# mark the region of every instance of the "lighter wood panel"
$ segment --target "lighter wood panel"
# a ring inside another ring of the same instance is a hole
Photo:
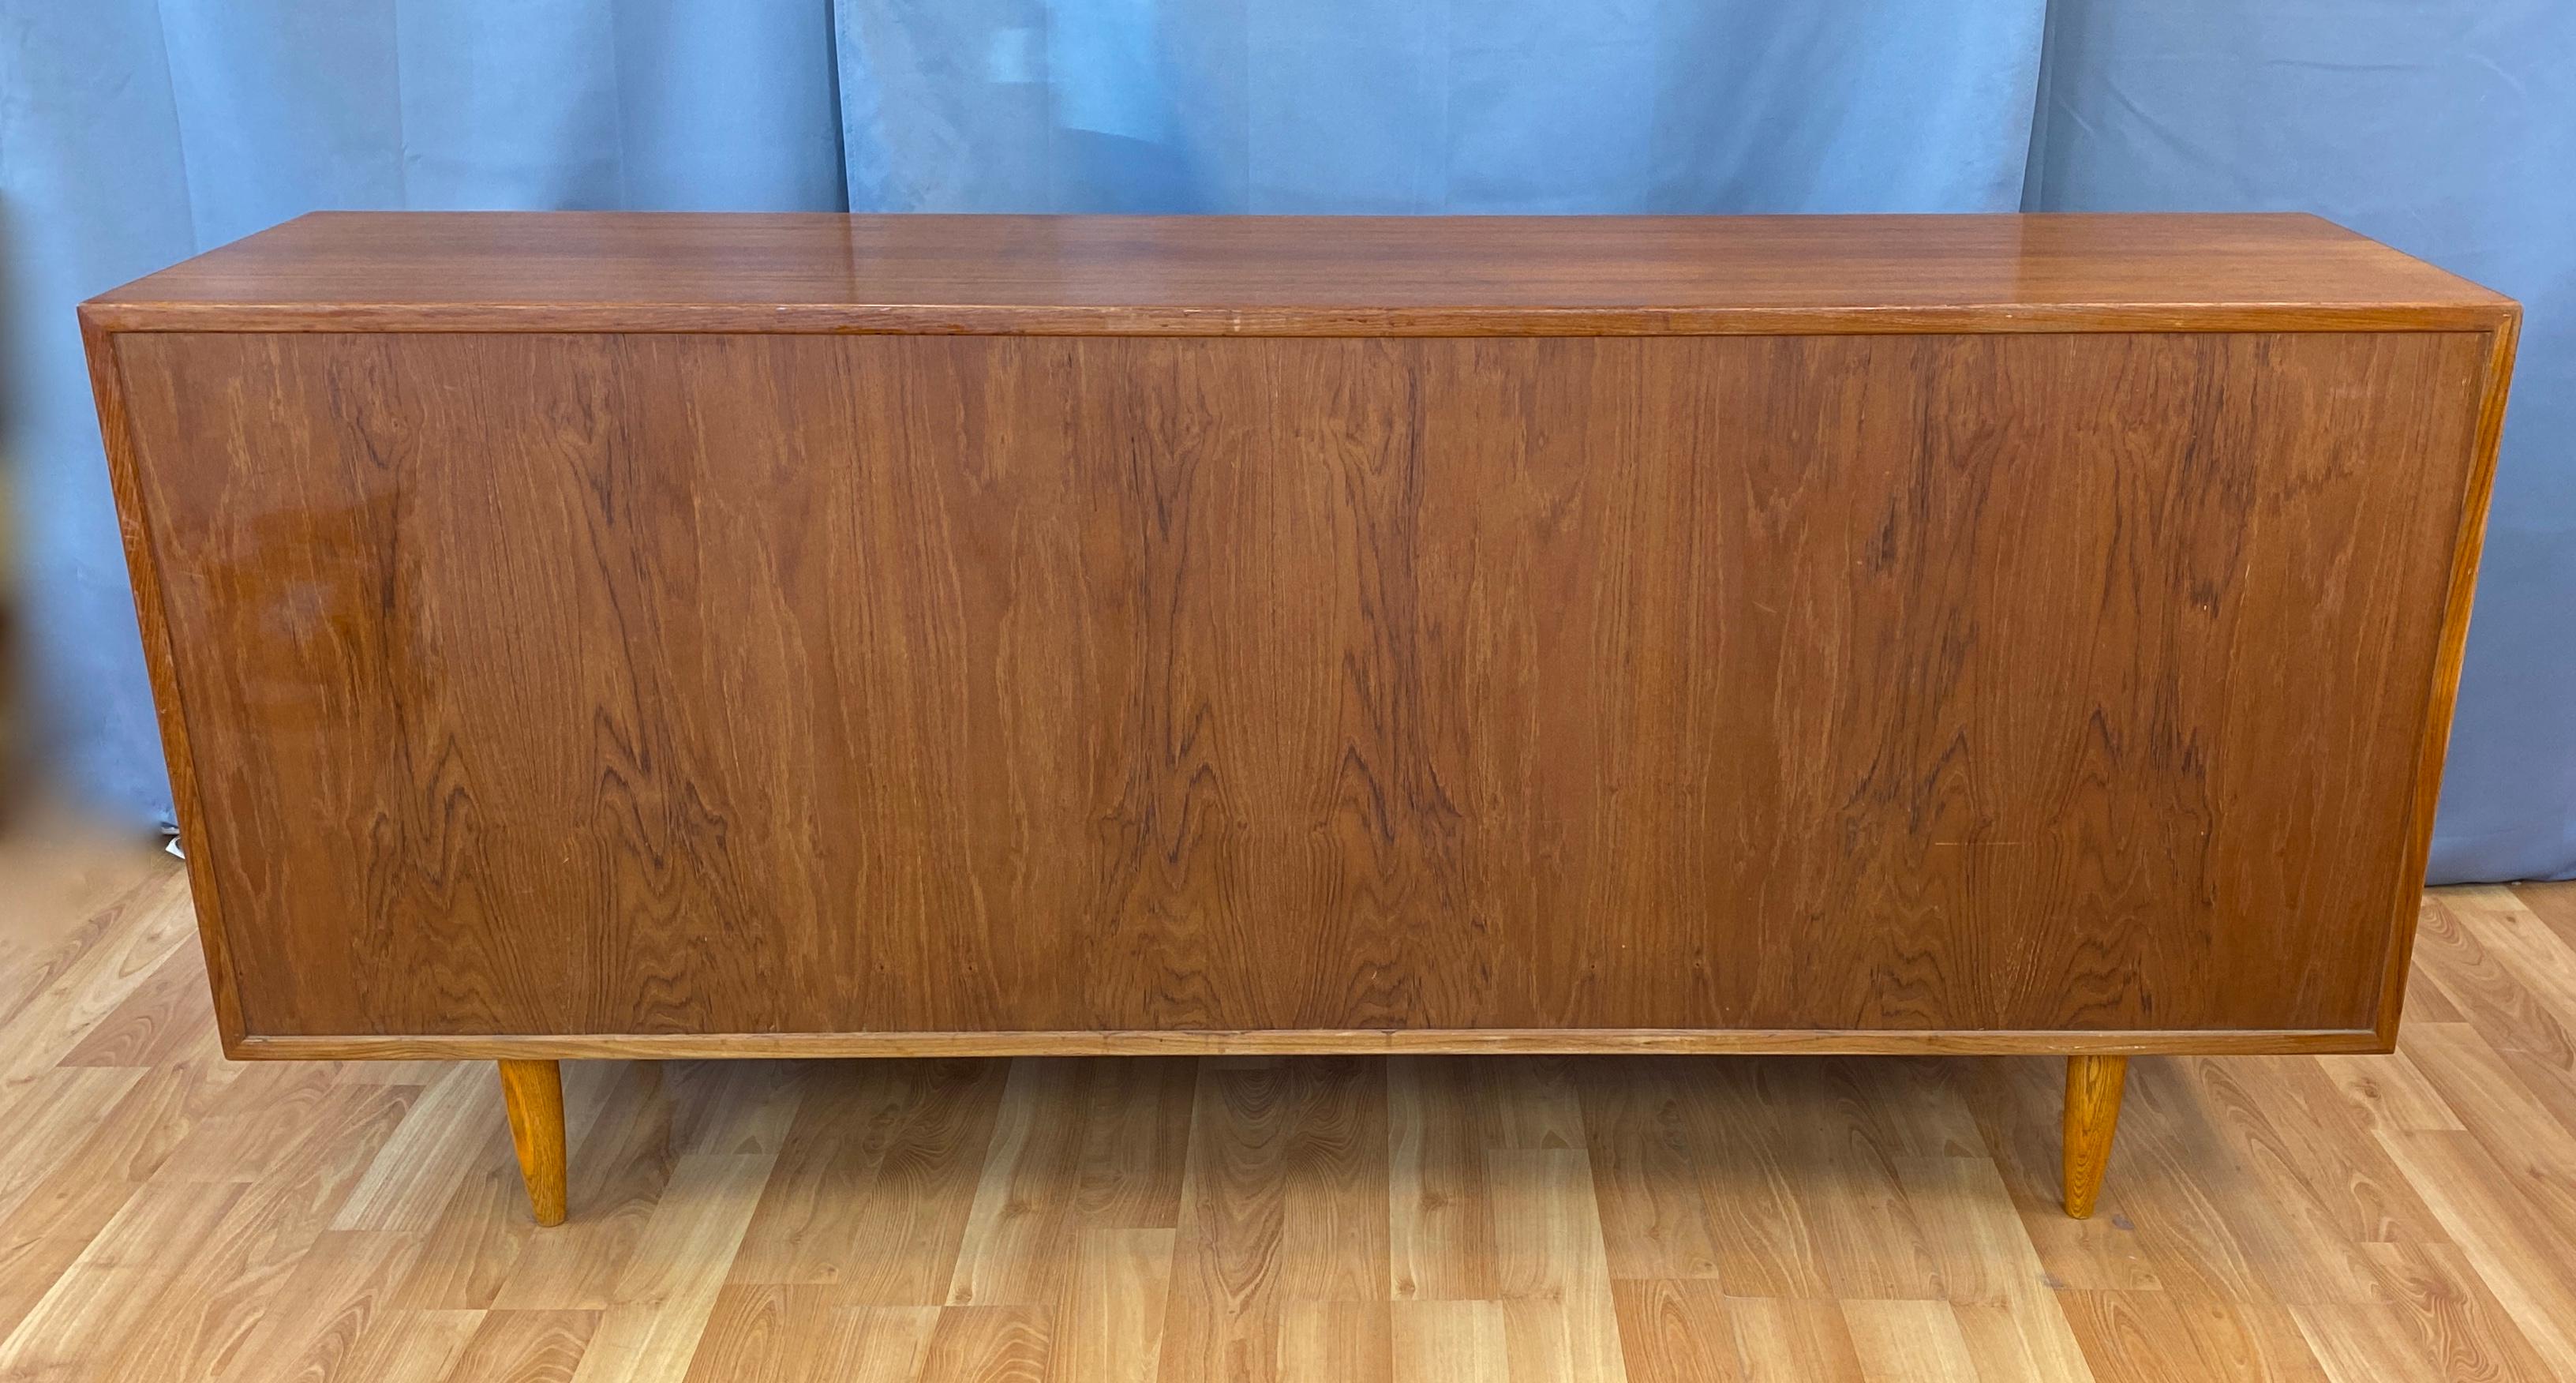
[[[2576,885],[2436,894],[2426,907],[2427,966],[2457,1005],[2407,1028],[2395,1057],[2135,1059],[2119,1159],[2094,1220],[2068,1221],[2057,1206],[2060,1058],[1131,1058],[763,1063],[574,1063],[564,1068],[575,1212],[560,1230],[531,1227],[494,1084],[485,1065],[225,1065],[193,1048],[117,1039],[134,969],[83,959],[148,951],[187,910],[166,857],[120,854],[113,885],[21,890],[0,851],[0,891],[82,914],[29,919],[45,944],[0,950],[1,1044],[23,1016],[56,1055],[0,1100],[0,1381],[161,1379],[469,1383],[495,1378],[695,1383],[935,1383],[992,1377],[1142,1383],[1597,1379],[1684,1383],[1827,1379],[2576,1381],[2576,1078],[2540,1039],[2546,1014],[2576,1025],[2576,970],[2561,961]],[[203,986],[170,997],[164,1021],[203,1034],[213,1020]],[[76,977],[59,994],[23,967]]]

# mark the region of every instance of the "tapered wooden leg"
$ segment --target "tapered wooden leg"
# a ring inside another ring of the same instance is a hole
[[[513,1142],[536,1222],[547,1227],[562,1223],[566,1215],[566,1147],[559,1064],[552,1060],[503,1060],[497,1062]]]
[[[2068,1060],[2062,1129],[2063,1206],[2070,1217],[2081,1219],[2092,1216],[2113,1143],[2124,1087],[2127,1057],[2077,1055]]]

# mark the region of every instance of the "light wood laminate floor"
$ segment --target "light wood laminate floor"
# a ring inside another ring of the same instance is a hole
[[[553,1231],[529,1223],[490,1064],[227,1064],[217,1052],[180,869],[141,849],[51,838],[0,846],[0,1379],[479,1380],[1487,1380],[2576,1379],[2576,886],[2446,890],[2427,903],[2402,1050],[2396,1057],[2138,1059],[2099,1218],[2067,1221],[2055,1203],[2061,1061],[2039,1058],[1386,1059],[568,1063],[573,1222]]]

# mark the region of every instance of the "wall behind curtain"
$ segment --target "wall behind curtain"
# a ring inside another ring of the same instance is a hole
[[[82,296],[311,207],[647,207],[1226,212],[1685,212],[2289,207],[2319,211],[2525,299],[2524,358],[2434,863],[2438,879],[2576,873],[2576,644],[2550,626],[2576,599],[2576,405],[2571,405],[2569,169],[2576,16],[2545,0],[2490,0],[2450,7],[2324,0],[1850,0],[1825,8],[1734,0],[1422,0],[1261,5],[1254,0],[400,0],[0,1],[0,240],[8,250],[9,416],[41,706],[73,782],[127,815],[166,813],[166,797],[69,305]]]

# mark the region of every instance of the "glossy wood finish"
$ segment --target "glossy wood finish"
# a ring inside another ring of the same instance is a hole
[[[203,798],[175,679],[175,663],[152,542],[144,521],[139,459],[135,455],[111,338],[84,306],[82,331],[130,580],[179,832],[184,845],[202,946],[213,986],[217,1020],[228,1040],[245,1032],[209,859],[202,850]]]
[[[2457,532],[2488,348],[2480,334],[2412,332],[1395,341],[726,336],[137,334],[115,346],[193,753],[211,764],[205,845],[225,910],[247,1034],[281,1037],[1023,1032],[1628,1030],[2365,1033],[2376,1026]]]
[[[2396,1056],[2133,1060],[2119,1167],[2091,1221],[2058,1209],[2060,1061],[2035,1058],[1487,1058],[576,1063],[564,1070],[577,1213],[559,1230],[532,1230],[484,1068],[443,1062],[231,1063],[220,1058],[179,864],[152,851],[0,840],[0,1380],[477,1383],[522,1378],[728,1383],[946,1383],[994,1379],[1430,1383],[1498,1358],[1514,1380],[1976,1379],[1983,1383],[2576,1379],[2576,885],[2435,891],[2425,904],[2407,1022]]]
[[[2125,330],[2490,329],[2511,301],[2317,218],[2299,215],[2176,215],[1324,218],[741,215],[600,213],[323,213],[302,218],[104,295],[85,310],[106,330],[848,331],[1201,335],[1490,335]]]
[[[2429,703],[2422,723],[2402,878],[2421,878],[2426,868],[2453,712],[2456,702],[2494,472],[2518,342],[2520,320],[2518,307],[2488,334],[2486,372],[2472,447],[2473,461],[2454,545]],[[2377,1027],[2384,1048],[2393,1048],[2402,1010],[2409,955],[2419,912],[2407,890],[2395,901]]]
[[[2308,217],[2133,217],[1374,221],[337,216],[308,218],[108,295],[83,312],[227,1048],[240,1056],[1107,1051],[2366,1050],[2391,1044],[2517,318],[2510,302]]]
[[[543,1227],[561,1224],[566,1216],[567,1155],[560,1067],[554,1060],[502,1059],[496,1065],[514,1149],[535,1222]]]
[[[2067,1215],[2078,1220],[2092,1217],[2114,1143],[2129,1059],[2123,1056],[2078,1055],[2068,1058],[2061,1125],[2062,1200]]]

